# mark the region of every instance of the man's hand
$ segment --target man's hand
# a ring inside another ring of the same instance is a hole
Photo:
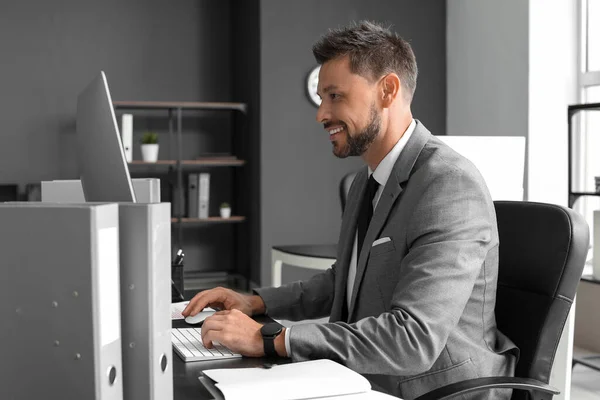
[[[204,320],[201,330],[202,340],[205,347],[209,348],[213,348],[213,342],[218,342],[232,351],[250,357],[259,357],[264,356],[264,349],[262,337],[260,330],[262,325],[258,323],[242,312],[236,309],[217,312]]]
[[[241,294],[229,289],[218,287],[216,288],[200,292],[193,298],[182,312],[182,316],[186,317],[190,315],[194,315],[201,311],[206,307],[217,308],[223,310],[232,310],[237,309],[248,316],[264,314],[265,310],[265,305],[261,297],[256,295],[247,295]]]

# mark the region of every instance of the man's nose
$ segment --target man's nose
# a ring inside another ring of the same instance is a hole
[[[321,102],[317,111],[316,116],[316,121],[319,123],[323,123],[329,120],[330,120],[330,113],[328,107],[325,106],[324,102]]]

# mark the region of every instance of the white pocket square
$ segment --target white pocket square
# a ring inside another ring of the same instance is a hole
[[[390,237],[382,237],[384,238],[377,239],[377,240],[373,242],[372,247],[374,247],[383,243],[385,243],[391,241]]]

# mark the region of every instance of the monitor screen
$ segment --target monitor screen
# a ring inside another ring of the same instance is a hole
[[[77,152],[80,175],[84,194],[86,202],[135,202],[136,200],[128,168],[105,74],[101,71],[99,75],[78,95],[76,128],[77,134]]]

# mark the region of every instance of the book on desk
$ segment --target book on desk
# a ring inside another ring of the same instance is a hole
[[[323,398],[348,399],[397,399],[381,392],[372,391],[370,383],[365,377],[340,364],[328,359],[314,360],[273,366],[269,368],[231,368],[204,370],[199,379],[216,400],[249,400],[253,399],[268,400],[291,400]]]

